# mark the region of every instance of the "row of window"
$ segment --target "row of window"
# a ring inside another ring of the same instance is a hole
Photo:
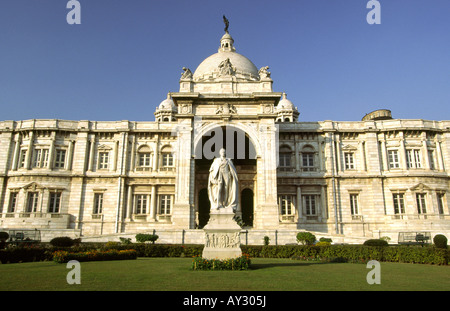
[[[27,192],[26,204],[24,212],[27,213],[37,213],[39,206],[39,192],[35,191]],[[47,211],[49,213],[59,213],[61,208],[61,203],[62,191],[49,192],[49,199]],[[148,212],[149,195],[138,194],[134,196],[135,200],[134,209],[134,214],[147,214]],[[159,199],[159,207],[158,214],[163,215],[171,215],[173,195],[164,195],[158,195]],[[92,214],[95,215],[101,215],[103,212],[104,193],[95,193],[94,198]],[[8,213],[13,213],[17,210],[18,198],[18,192],[11,192],[8,209]]]
[[[31,166],[34,168],[49,168],[49,148],[40,148],[38,149],[34,149]],[[53,164],[53,168],[64,168],[66,159],[66,149],[55,149],[55,156]],[[23,168],[26,167],[27,151],[26,149],[22,149],[20,155],[19,164],[19,168]]]
[[[49,213],[60,213],[62,191],[57,191],[55,192],[49,192],[49,201],[47,211]],[[38,211],[39,203],[39,192],[34,191],[32,192],[27,192],[26,204],[24,212],[28,213],[34,213]],[[13,213],[16,211],[18,202],[18,192],[11,192],[9,204],[8,209],[8,213]]]
[[[413,168],[423,168],[422,159],[422,153],[420,149],[406,149],[406,165],[408,169]],[[388,150],[388,163],[390,169],[400,168],[399,151],[397,150]],[[434,150],[428,150],[429,168],[433,170],[436,169]]]
[[[49,168],[49,148],[41,148],[39,149],[34,149],[31,164],[32,168]],[[53,168],[61,169],[65,168],[66,157],[66,153],[67,153],[65,149],[56,149],[55,153],[55,157],[53,161]],[[102,151],[98,153],[98,169],[109,169],[110,165],[110,151]],[[151,167],[152,154],[149,152],[139,152],[138,155],[137,166],[143,168],[147,167]],[[162,159],[161,163],[163,167],[174,167],[174,162],[172,153],[162,153]],[[19,164],[19,168],[26,168],[27,151],[26,149],[22,149],[20,155]]]
[[[422,152],[421,149],[406,149],[406,165],[407,169],[418,168],[423,168]],[[303,171],[311,171],[316,170],[315,155],[314,153],[301,153],[301,166]],[[289,169],[293,167],[292,158],[292,153],[284,151],[280,151],[279,156],[279,167]],[[399,150],[388,150],[388,165],[390,169],[395,169],[400,168]],[[344,168],[346,170],[352,170],[356,169],[355,158],[354,152],[343,152]],[[436,169],[434,150],[428,150],[429,167],[432,171]]]
[[[306,216],[316,216],[319,211],[320,195],[302,195],[303,208]],[[279,195],[279,204],[281,216],[288,216],[295,215],[295,195]],[[394,193],[393,197],[394,215],[405,215],[405,204],[404,193]],[[416,193],[416,198],[417,214],[427,214],[427,193]],[[359,194],[349,194],[350,212],[352,216],[360,216],[359,198]],[[442,193],[437,193],[438,214],[443,215],[444,213],[445,195]]]

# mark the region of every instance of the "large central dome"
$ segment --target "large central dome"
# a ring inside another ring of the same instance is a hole
[[[219,77],[234,75],[238,80],[242,80],[258,81],[260,78],[257,67],[246,57],[238,53],[236,53],[233,45],[234,41],[229,33],[225,33],[221,40],[221,46],[218,51],[218,52],[208,57],[198,66],[193,75],[194,81],[205,81],[215,79]]]

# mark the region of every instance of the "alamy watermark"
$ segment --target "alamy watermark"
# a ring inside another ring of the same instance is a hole
[[[369,285],[377,284],[381,284],[381,269],[380,264],[379,262],[375,260],[372,260],[368,262],[366,267],[373,270],[369,271],[366,277],[366,280]]]
[[[66,266],[67,269],[72,269],[72,270],[68,272],[66,279],[67,283],[70,285],[77,284],[81,284],[81,266],[79,262],[75,260],[72,260],[68,262]]]
[[[69,25],[77,24],[81,24],[81,5],[79,1],[75,0],[69,0],[67,4],[66,8],[71,10],[67,13],[66,20]]]
[[[370,0],[369,2],[368,0],[366,7],[367,9],[371,9],[368,13],[366,17],[367,23],[371,25],[374,24],[381,24],[381,5],[379,1],[375,0]]]

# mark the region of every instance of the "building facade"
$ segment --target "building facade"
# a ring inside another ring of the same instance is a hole
[[[155,111],[155,121],[144,122],[122,121],[113,122],[49,120],[0,121],[0,229],[39,229],[43,234],[43,241],[58,236],[80,237],[84,240],[111,240],[146,232],[157,232],[162,243],[203,243],[203,227],[209,219],[209,202],[206,188],[209,166],[221,147],[225,147],[228,157],[232,158],[238,171],[240,202],[237,213],[243,224],[240,240],[249,244],[261,244],[267,234],[275,244],[295,243],[295,233],[304,230],[331,237],[334,241],[351,242],[386,236],[395,241],[399,232],[416,232],[423,231],[450,236],[449,190],[450,144],[450,121],[405,120],[392,118],[390,110],[378,110],[365,116],[361,121],[347,122],[328,121],[314,122],[299,122],[299,111],[283,92],[273,92],[271,75],[266,66],[259,69],[246,57],[236,52],[233,39],[227,31],[221,39],[218,52],[205,59],[194,72],[183,66],[179,92],[168,94]]]

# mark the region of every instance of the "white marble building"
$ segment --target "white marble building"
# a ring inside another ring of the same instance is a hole
[[[203,243],[203,227],[210,216],[206,185],[212,150],[222,142],[238,171],[240,200],[238,212],[244,223],[241,238],[244,244],[262,244],[264,236],[269,236],[272,244],[295,243],[295,234],[302,230],[313,231],[317,237],[327,236],[338,242],[354,242],[387,235],[395,242],[399,232],[414,232],[423,231],[450,236],[449,192],[450,144],[450,121],[406,120],[392,118],[390,110],[379,110],[365,116],[361,121],[347,122],[326,121],[312,122],[298,122],[299,111],[284,93],[272,91],[272,78],[265,63],[260,70],[247,58],[237,52],[232,38],[227,31],[221,39],[218,52],[205,59],[194,72],[183,67],[179,92],[168,94],[155,111],[155,121],[143,122],[124,121],[114,122],[47,120],[0,121],[0,230],[19,229],[40,229],[43,241],[58,236],[81,237],[84,241],[116,240],[120,237],[134,237],[135,233],[156,232],[161,243]]]

